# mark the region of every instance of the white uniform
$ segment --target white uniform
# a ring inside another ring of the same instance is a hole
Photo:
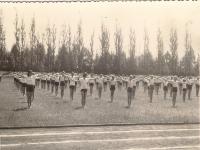
[[[61,76],[60,79],[61,82],[64,82],[65,80],[64,76]]]
[[[75,81],[74,77],[70,77],[69,79],[70,83],[69,85],[71,86],[75,86]]]
[[[183,89],[187,89],[187,83],[183,81],[182,83],[182,87]]]
[[[26,84],[29,85],[35,86],[35,78],[33,77],[27,77],[26,80]]]
[[[127,80],[127,86],[128,88],[132,88],[133,86],[133,80]]]
[[[177,81],[173,81],[172,84],[173,88],[178,88],[179,82]]]
[[[55,82],[58,82],[59,84],[59,76],[56,76],[55,78]]]
[[[88,79],[85,78],[85,79],[82,78],[81,80],[80,78],[81,90],[84,89],[88,89]]]
[[[98,78],[97,80],[98,84],[98,87],[103,87],[103,79],[102,78]]]
[[[116,80],[115,79],[110,81],[110,85],[115,86],[116,84]]]

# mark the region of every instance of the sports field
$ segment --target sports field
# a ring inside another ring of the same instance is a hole
[[[69,90],[67,87],[65,90],[65,94],[64,99],[60,99],[60,95],[57,97],[49,92],[45,90],[43,90],[36,88],[35,94],[35,98],[32,105],[31,109],[27,109],[26,97],[23,97],[14,85],[12,78],[3,78],[0,84],[0,127],[4,127],[49,126],[81,125],[84,124],[104,124],[127,123],[139,124],[146,123],[144,124],[161,123],[196,123],[200,121],[199,112],[199,98],[195,97],[194,94],[195,89],[193,89],[192,100],[187,100],[184,104],[180,95],[178,93],[177,102],[177,107],[172,109],[171,104],[171,99],[168,94],[167,100],[163,100],[163,93],[161,88],[158,95],[154,94],[153,103],[149,103],[149,100],[146,94],[143,93],[143,89],[141,85],[139,87],[136,92],[136,97],[133,101],[130,109],[126,109],[127,103],[127,99],[126,90],[122,88],[122,90],[116,90],[114,102],[109,104],[109,97],[110,91],[103,92],[102,99],[97,99],[97,94],[94,88],[94,95],[87,97],[86,107],[82,110],[80,99],[81,97],[79,88],[76,90],[75,97],[73,101],[69,101]]]

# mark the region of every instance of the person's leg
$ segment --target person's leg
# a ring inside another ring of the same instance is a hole
[[[93,86],[89,85],[90,89],[90,96],[92,96],[92,87]]]
[[[129,100],[129,107],[131,107],[131,105],[133,97],[133,91],[131,90],[129,94],[130,95]]]
[[[30,92],[26,91],[26,94],[28,107],[29,109],[29,93]]]
[[[102,88],[98,87],[98,94],[99,100],[101,97],[101,89]]]
[[[48,90],[49,92],[50,83],[48,81]]]
[[[191,97],[191,88],[189,88],[188,93],[188,98],[190,101]]]
[[[114,90],[111,90],[111,102],[113,102],[114,94]]]
[[[25,94],[25,86],[23,86],[23,97]]]
[[[83,109],[85,107],[86,95],[87,91],[83,90],[81,92],[82,98],[82,103],[81,101],[82,104]]]
[[[185,102],[186,94],[186,90],[183,90],[183,102]]]
[[[175,105],[173,106],[176,106],[176,101],[178,90],[177,88],[177,91],[175,93]]]
[[[73,99],[73,91],[72,87],[69,87],[70,97],[71,102]]]
[[[130,106],[130,94],[132,94],[128,89],[127,93],[128,99],[128,109]]]
[[[199,95],[199,85],[196,85],[196,97],[200,96]]]
[[[173,102],[172,100],[173,104],[173,107],[175,107],[176,101],[177,92],[174,91],[173,94]]]
[[[83,105],[84,97],[84,93],[81,89],[81,102],[82,108],[84,104]]]
[[[158,95],[158,89],[159,89],[158,85],[156,85],[156,95]]]
[[[175,93],[173,91],[172,98],[172,107],[174,107],[175,95]]]
[[[56,83],[56,89],[55,94],[57,97],[58,93],[58,85]]]
[[[52,88],[52,93],[54,93],[55,83],[53,83]]]
[[[173,89],[174,88],[170,87],[170,97],[172,97]]]
[[[61,86],[61,98],[63,98],[64,94],[64,86]]]
[[[132,97],[134,100],[135,96],[136,87],[133,87],[132,93]]]
[[[104,93],[106,90],[106,86],[104,82],[103,85]]]
[[[167,93],[165,88],[164,91],[164,100],[166,100],[166,93]]]
[[[27,93],[27,97],[28,107],[29,109],[31,105],[31,92],[29,90]]]
[[[154,88],[150,87],[150,103],[152,103],[153,93],[153,89]]]
[[[84,93],[84,108],[86,104],[87,93],[87,90],[85,90]]]

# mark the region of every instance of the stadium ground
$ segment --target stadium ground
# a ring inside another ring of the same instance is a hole
[[[1,149],[10,150],[36,150],[34,149],[42,150],[46,149],[51,150],[59,149],[60,150],[97,150],[144,150],[148,149],[157,150],[177,150],[179,149],[196,150],[200,149],[200,130],[199,125],[186,124],[188,125],[144,125],[124,126],[94,127],[85,127],[79,128],[71,127],[55,128],[19,129],[18,130],[14,129],[1,130],[0,136],[1,138]]]
[[[31,109],[27,109],[26,98],[22,96],[15,86],[14,86],[12,78],[3,78],[0,84],[0,127],[25,127],[56,126],[91,124],[117,124],[115,123],[137,124],[168,123],[199,123],[199,99],[194,96],[194,88],[193,90],[192,97],[193,97],[191,101],[187,100],[186,103],[183,103],[181,98],[182,97],[178,96],[177,101],[177,107],[172,109],[171,104],[171,99],[168,95],[168,100],[163,100],[163,93],[161,89],[159,95],[154,94],[153,103],[149,103],[149,99],[148,99],[146,94],[143,93],[143,88],[140,86],[136,93],[136,98],[137,99],[133,100],[132,107],[129,109],[126,108],[127,103],[126,96],[126,89],[116,91],[115,99],[113,103],[109,103],[109,89],[107,92],[103,92],[103,95],[101,100],[95,98],[95,96],[88,96],[87,99],[86,108],[81,110],[80,97],[80,90],[78,89],[76,90],[74,101],[70,102],[69,98],[69,91],[67,88],[65,91],[65,95],[63,101],[60,97],[56,97],[47,91],[46,90],[36,89],[35,94],[35,98],[32,105]],[[98,94],[95,91],[94,95]]]

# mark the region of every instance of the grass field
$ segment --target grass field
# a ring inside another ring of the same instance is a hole
[[[24,98],[13,84],[13,78],[3,78],[0,84],[0,127],[14,127],[37,126],[73,125],[86,124],[101,124],[124,123],[128,123],[139,124],[143,123],[147,124],[160,123],[196,123],[200,121],[199,114],[199,98],[195,97],[194,94],[195,89],[193,89],[192,100],[187,100],[184,104],[180,95],[178,93],[177,102],[177,108],[171,108],[172,104],[171,99],[168,94],[168,99],[166,100],[163,99],[163,93],[161,89],[158,96],[154,94],[153,103],[149,103],[149,100],[146,92],[144,95],[142,86],[140,86],[136,93],[136,97],[133,101],[130,109],[126,109],[127,103],[127,95],[125,89],[120,90],[116,90],[114,102],[109,104],[109,89],[107,92],[103,92],[101,100],[94,98],[97,94],[95,89],[93,97],[88,95],[85,109],[80,108],[81,104],[80,89],[76,90],[74,101],[70,102],[69,97],[69,88],[66,89],[64,99],[55,96],[45,90],[39,89],[37,88],[35,92],[35,98],[32,105],[31,109],[26,109],[27,105],[25,96]]]

